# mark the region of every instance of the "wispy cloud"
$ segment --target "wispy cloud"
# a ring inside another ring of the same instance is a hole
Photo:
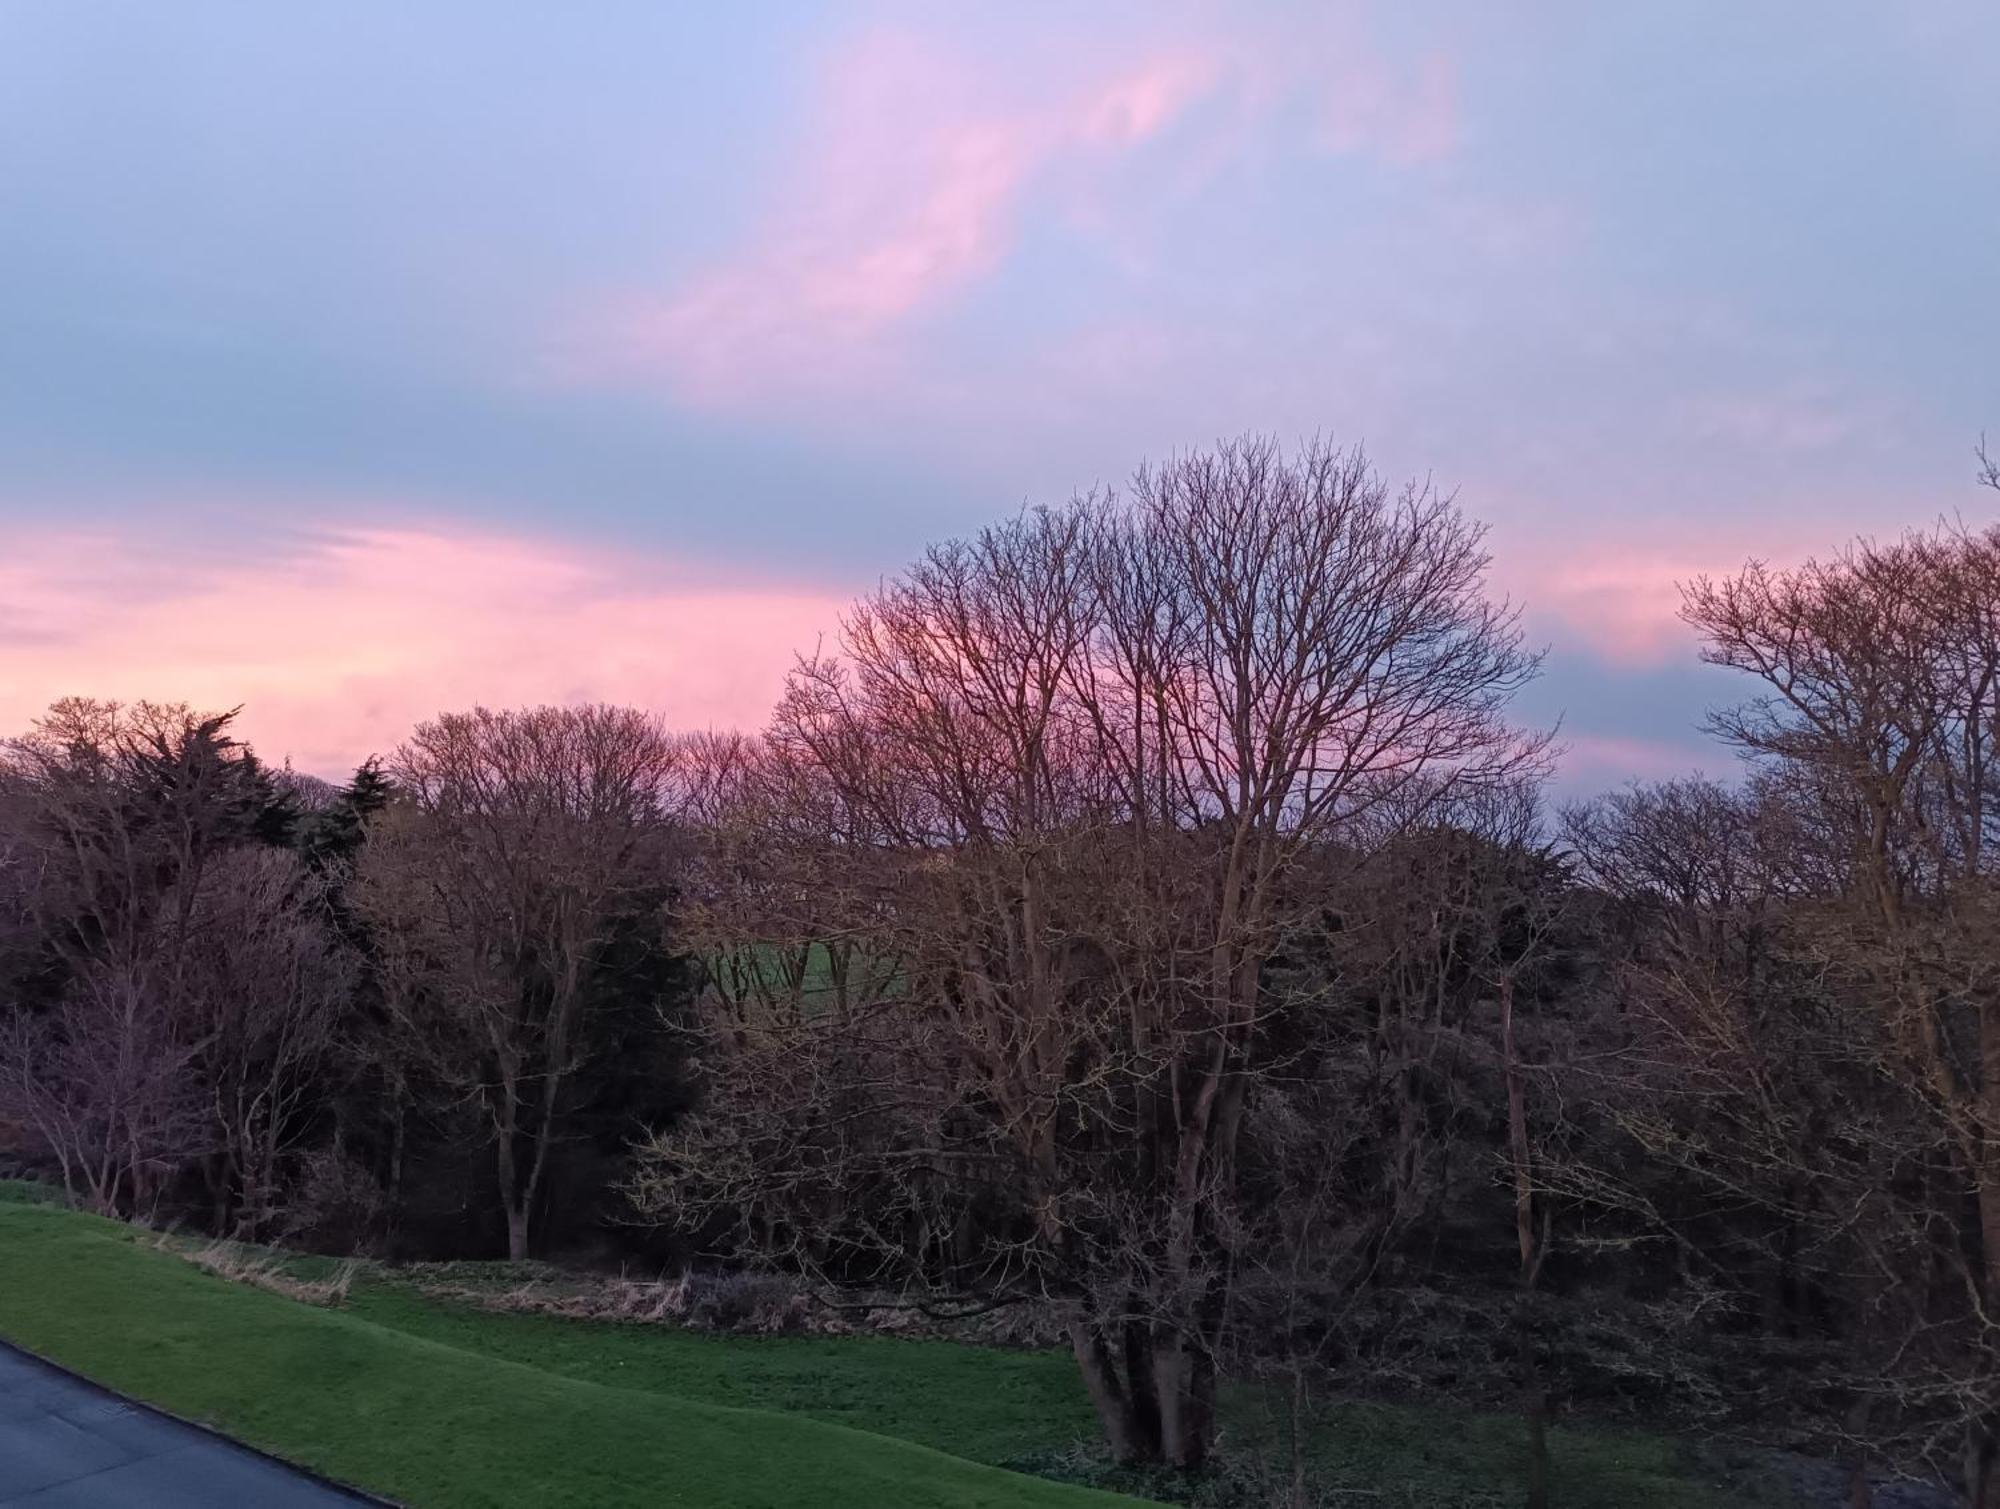
[[[999,268],[1016,242],[1029,195],[1056,176],[1084,197],[1142,149],[1187,126],[1190,157],[1212,172],[1220,145],[1239,142],[1248,121],[1301,105],[1312,146],[1325,153],[1367,152],[1406,165],[1450,153],[1458,135],[1454,68],[1439,55],[1395,71],[1357,34],[1302,42],[1246,30],[1159,42],[1092,76],[1049,82],[1049,69],[1013,70],[905,32],[875,32],[841,49],[826,64],[809,134],[772,212],[742,249],[666,293],[624,293],[603,299],[561,335],[553,363],[560,378],[581,382],[663,383],[681,400],[712,406],[742,404],[787,391],[837,392],[893,375],[908,328]]]
[[[1160,55],[1051,105],[991,102],[977,72],[948,51],[901,34],[879,34],[844,50],[830,65],[815,130],[781,204],[750,245],[670,295],[616,298],[586,321],[564,358],[579,375],[667,379],[684,398],[711,403],[748,399],[770,388],[854,381],[882,361],[881,338],[995,268],[1013,242],[1022,195],[1036,175],[1058,158],[1112,158],[1159,134],[1214,86],[1213,69],[1198,57]]]

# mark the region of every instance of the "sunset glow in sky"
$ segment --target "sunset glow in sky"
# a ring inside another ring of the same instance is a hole
[[[1707,703],[1728,696],[1674,618],[1678,581],[1758,556],[1783,560],[2000,502],[1972,486],[1972,448],[2000,417],[2000,8],[1985,0],[1866,3],[1103,5],[92,6],[0,2],[0,733],[65,693],[245,705],[244,729],[266,755],[333,778],[443,707],[599,698],[644,704],[682,727],[761,724],[792,654],[835,630],[842,604],[937,538],[1129,473],[1138,461],[1251,428],[1360,442],[1391,478],[1430,475],[1490,526],[1494,586],[1522,602],[1549,664],[1522,717],[1563,726],[1572,789],[1728,763],[1694,731]]]

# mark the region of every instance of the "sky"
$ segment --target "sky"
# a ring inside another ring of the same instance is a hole
[[[1524,724],[1561,727],[1567,792],[1731,764],[1698,730],[1705,709],[1737,694],[1676,619],[1677,582],[1954,516],[1983,524],[2000,497],[1973,487],[1973,447],[2000,419],[2000,9],[1986,0],[1562,3],[660,5],[0,3],[0,733],[66,694],[235,706],[260,753],[333,778],[444,708],[592,699],[637,703],[681,727],[760,726],[794,654],[835,636],[843,606],[937,540],[1129,475],[1136,464],[1251,430],[1361,445],[1389,479],[1430,478],[1488,526],[1492,590],[1519,603],[1546,670],[1516,707]]]

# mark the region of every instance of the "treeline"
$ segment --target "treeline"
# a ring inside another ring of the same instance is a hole
[[[198,1220],[220,1235],[398,1255],[464,1256],[598,1242],[619,1211],[627,1145],[638,1129],[670,1122],[685,1097],[672,1032],[691,993],[692,969],[671,938],[678,832],[668,791],[677,745],[642,713],[602,707],[449,715],[419,727],[387,766],[370,760],[343,789],[267,767],[229,733],[233,714],[69,699],[10,744],[0,779],[0,968],[10,1002],[0,1027],[0,1144],[60,1180],[76,1200],[114,1215]]]
[[[1302,1429],[1316,1397],[1359,1384],[1516,1401],[1546,1499],[1546,1424],[1565,1410],[1635,1411],[1839,1454],[1863,1503],[1872,1471],[1931,1472],[1980,1509],[2000,1505],[2000,976],[1992,752],[2000,734],[2000,533],[1946,528],[1688,586],[1685,618],[1747,692],[1712,728],[1748,761],[1742,781],[1673,780],[1550,811],[1550,744],[1509,724],[1508,699],[1538,668],[1511,610],[1486,596],[1480,529],[1422,486],[1392,492],[1356,455],[1249,440],[1139,473],[1122,498],[1090,497],[939,546],[850,612],[836,652],[802,660],[762,735],[676,736],[629,709],[571,708],[443,716],[338,791],[262,766],[219,715],[65,702],[10,748],[0,779],[0,1147],[105,1211],[201,1221],[221,1233],[399,1255],[629,1253],[780,1267],[815,1283],[895,1292],[940,1314],[1032,1305],[1062,1326],[1116,1457],[1199,1468],[1215,1444],[1218,1388],[1248,1377]]]

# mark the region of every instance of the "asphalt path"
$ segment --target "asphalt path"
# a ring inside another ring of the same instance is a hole
[[[349,1509],[376,1501],[351,1494],[214,1435],[98,1388],[0,1342],[0,1505],[58,1509],[281,1509]]]

